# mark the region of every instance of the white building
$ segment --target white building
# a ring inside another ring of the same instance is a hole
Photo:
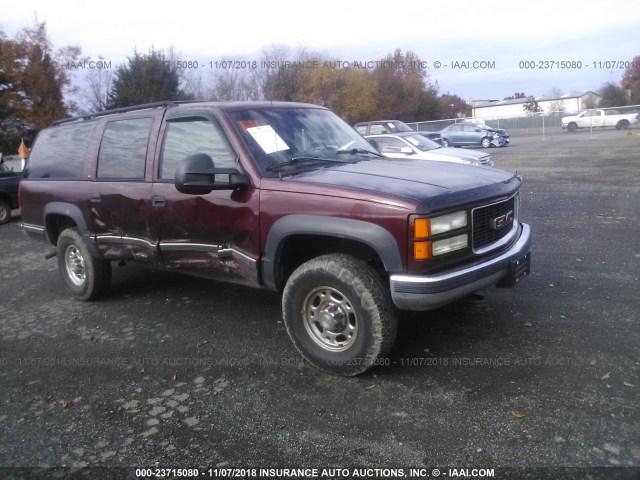
[[[588,108],[595,108],[601,96],[591,91],[587,92],[572,94],[567,94],[559,96],[542,96],[534,97],[538,104],[544,113],[561,112],[565,114],[570,114],[579,112]],[[486,119],[509,118],[522,116],[528,113],[523,109],[523,105],[528,102],[530,97],[507,100],[490,100],[474,101],[472,109],[473,117],[477,118]]]

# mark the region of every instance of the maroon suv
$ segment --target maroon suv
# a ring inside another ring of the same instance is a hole
[[[179,103],[166,102],[122,109],[61,121],[39,133],[29,158],[21,190],[23,230],[55,246],[60,272],[69,289],[82,300],[96,299],[109,289],[112,261],[134,261],[156,267],[283,292],[283,316],[293,343],[307,360],[320,369],[344,375],[356,375],[381,361],[393,344],[397,328],[397,310],[431,310],[493,285],[512,287],[529,272],[530,227],[519,222],[519,176],[495,169],[413,159],[389,160],[377,153],[356,131],[327,109],[313,105],[285,103]]]

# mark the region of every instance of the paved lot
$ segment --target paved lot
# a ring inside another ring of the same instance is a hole
[[[25,238],[19,230],[19,218],[0,228],[0,467],[66,466],[151,467],[436,467],[445,468],[556,467],[608,467],[590,473],[597,478],[636,478],[640,471],[640,293],[640,135],[611,130],[570,134],[555,131],[514,133],[511,147],[491,151],[497,166],[524,175],[522,219],[534,227],[533,274],[514,290],[487,290],[482,299],[470,299],[425,315],[405,315],[389,366],[377,368],[361,377],[346,379],[321,373],[300,361],[281,322],[280,299],[274,294],[129,266],[114,268],[113,295],[97,303],[82,303],[70,297],[60,280],[55,259],[43,260],[44,247]],[[557,479],[559,469],[535,470],[538,476]],[[569,470],[562,478],[580,474]]]

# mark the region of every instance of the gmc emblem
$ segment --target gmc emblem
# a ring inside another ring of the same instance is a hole
[[[489,225],[492,230],[500,230],[510,225],[514,222],[514,214],[513,209],[504,215],[495,218],[490,220],[490,224]]]

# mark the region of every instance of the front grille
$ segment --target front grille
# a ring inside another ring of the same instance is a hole
[[[484,249],[499,241],[513,231],[514,224],[517,224],[517,195],[506,200],[485,206],[476,208],[472,211],[473,224],[473,247],[474,251]],[[495,224],[497,219],[510,217],[508,215],[512,215],[513,221],[506,224],[501,228],[496,228]]]

